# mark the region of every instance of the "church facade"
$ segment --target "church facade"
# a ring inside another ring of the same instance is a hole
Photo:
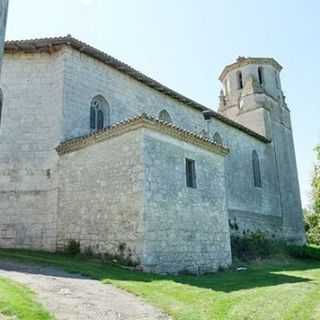
[[[66,37],[6,42],[1,78],[0,169],[0,246],[8,248],[27,248],[53,251],[64,250],[72,240],[80,243],[81,250],[103,255],[121,258],[141,267],[145,271],[174,273],[183,271],[198,272],[214,271],[231,263],[230,236],[260,231],[268,237],[303,244],[305,239],[290,115],[281,87],[280,76],[281,66],[272,58],[239,58],[236,62],[225,67],[220,77],[223,86],[218,113],[181,95],[108,55],[74,38]]]

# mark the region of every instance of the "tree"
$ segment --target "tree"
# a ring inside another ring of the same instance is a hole
[[[313,175],[312,180],[312,201],[311,212],[304,210],[305,222],[305,228],[307,236],[307,241],[313,244],[320,245],[320,144],[315,148],[316,156],[316,163],[314,167]]]
[[[315,164],[313,176],[312,181],[312,191],[313,209],[314,213],[316,213],[320,215],[320,145],[319,145],[315,148],[316,156],[316,164]]]

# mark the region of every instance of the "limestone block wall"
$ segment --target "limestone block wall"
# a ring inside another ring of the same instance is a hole
[[[267,144],[225,125],[213,120],[208,120],[208,125],[209,135],[213,136],[216,131],[222,136],[223,143],[230,147],[230,154],[226,156],[225,161],[226,190],[227,204],[231,226],[231,232],[235,234],[241,234],[244,232],[259,230],[266,233],[271,237],[282,237],[282,217],[281,200],[279,192],[279,182],[276,167],[276,161],[273,144]],[[259,157],[262,181],[262,188],[258,188],[254,186],[252,160],[252,155],[253,150],[257,151]]]
[[[101,94],[106,98],[110,106],[111,124],[143,112],[157,117],[162,108],[168,111],[174,123],[182,127],[199,133],[204,131],[211,139],[217,131],[221,135],[224,144],[232,150],[225,160],[226,166],[225,170],[227,189],[227,206],[231,217],[234,221],[234,212],[239,213],[241,231],[256,229],[267,230],[270,235],[279,235],[279,228],[273,228],[274,224],[269,225],[270,219],[263,220],[265,216],[275,217],[279,220],[282,214],[280,202],[279,187],[279,181],[276,168],[275,153],[272,145],[266,144],[214,118],[208,121],[204,120],[202,113],[158,92],[86,55],[67,47],[64,52],[65,60],[65,75],[64,108],[65,117],[64,128],[64,134],[66,138],[85,134],[89,132],[89,119],[90,101],[96,95]],[[253,149],[258,152],[261,164],[263,187],[259,190],[253,186],[253,177],[251,157]],[[257,72],[256,67],[245,66],[244,75],[244,80],[252,73]],[[266,64],[265,69],[266,80],[274,75]],[[280,90],[275,87],[269,87],[269,91],[275,94]],[[267,81],[270,86],[275,85],[275,81]]]
[[[172,138],[145,129],[144,142],[145,184],[144,193],[144,267],[146,271],[161,272],[208,272],[217,270],[220,266],[225,267],[231,263],[230,237],[228,223],[228,215],[226,205],[226,198],[224,164],[223,156],[203,150],[190,144],[178,142]],[[196,171],[197,189],[186,187],[186,174],[185,161],[186,157],[195,161]]]
[[[105,97],[110,106],[111,124],[145,112],[149,115],[157,117],[159,113],[162,109],[166,109],[175,123],[182,127],[196,132],[200,132],[206,127],[201,112],[187,106],[167,96],[156,91],[120,72],[92,58],[73,49],[65,48],[65,77],[64,100],[64,112],[65,116],[64,129],[65,138],[80,136],[88,133],[90,126],[89,120],[90,104],[93,97],[100,94]]]
[[[272,121],[273,140],[274,150],[276,158],[276,163],[279,174],[279,194],[281,198],[281,203],[283,215],[283,236],[291,242],[301,244],[305,243],[305,235],[303,217],[297,171],[295,152],[292,131],[283,124],[277,121]]]
[[[82,252],[89,248],[96,254],[119,256],[136,264],[140,264],[143,270],[164,273],[176,273],[182,271],[198,272],[215,271],[221,266],[228,266],[231,262],[230,239],[226,206],[223,156],[203,149],[156,131],[142,127],[135,128],[123,134],[66,154],[62,154],[59,162],[58,249],[64,249],[70,240],[79,240]],[[185,157],[196,160],[197,178],[197,189],[186,188]]]
[[[198,133],[205,132],[211,139],[217,131],[231,151],[225,159],[226,204],[232,224],[237,220],[238,232],[260,229],[273,236],[278,236],[282,232],[279,227],[280,222],[285,222],[287,230],[298,230],[302,235],[301,220],[297,209],[293,219],[289,218],[291,210],[294,206],[300,207],[292,136],[279,134],[271,144],[266,144],[214,118],[206,122],[201,112],[160,93],[88,56],[68,47],[64,47],[61,51],[50,55],[46,53],[26,54],[22,53],[6,54],[3,67],[3,76],[0,84],[4,97],[4,103],[0,126],[0,219],[1,245],[8,246],[55,249],[58,198],[57,191],[59,184],[57,170],[58,157],[54,148],[61,142],[69,138],[89,133],[90,105],[91,99],[98,94],[104,95],[110,106],[111,124],[144,112],[157,117],[161,109],[166,109],[174,122],[181,127]],[[252,150],[258,151],[262,173],[262,188],[253,187]],[[75,234],[76,228],[61,234],[59,245],[63,247],[69,238],[68,233]],[[282,141],[287,141],[288,152],[284,154]],[[84,248],[90,241],[79,236]],[[291,165],[286,167],[287,160],[293,158]],[[289,123],[288,116],[283,115],[284,122]],[[116,244],[109,250],[116,253]],[[282,178],[278,176],[279,169],[283,173]],[[288,206],[283,210],[287,202]]]
[[[80,241],[81,250],[85,252],[89,247],[94,253],[120,256],[135,263],[141,262],[143,246],[143,184],[144,174],[143,170],[142,137],[141,133],[135,131],[111,139],[62,156],[59,162],[59,178],[58,239],[58,249],[62,250],[70,240]]]
[[[57,163],[58,157],[54,148],[59,144],[61,137],[63,77],[63,60],[60,54],[49,55],[44,53],[33,55],[29,54],[18,53],[5,55],[0,86],[3,92],[3,107],[0,126],[0,247],[7,247],[55,250],[56,242],[57,178]]]

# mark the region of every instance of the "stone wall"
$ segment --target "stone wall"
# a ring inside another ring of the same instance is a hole
[[[3,92],[3,106],[0,129],[0,247],[32,248],[37,249],[55,250],[56,242],[57,179],[57,163],[58,157],[55,149],[61,139],[63,76],[63,58],[61,54],[48,55],[44,53],[35,55],[18,53],[5,55],[0,86]]]
[[[227,207],[230,212],[239,212],[239,220],[246,217],[240,225],[244,227],[242,231],[256,229],[267,232],[271,235],[282,236],[281,229],[273,228],[274,224],[267,225],[272,217],[282,217],[282,208],[279,189],[280,190],[274,144],[267,144],[256,139],[237,129],[222,122],[215,118],[205,121],[201,112],[194,109],[160,93],[84,54],[69,48],[65,48],[65,85],[64,98],[65,114],[64,133],[66,138],[85,134],[89,132],[89,109],[91,100],[95,95],[102,94],[109,103],[111,111],[111,124],[144,112],[157,117],[162,108],[168,111],[174,123],[182,127],[196,132],[205,134],[212,138],[216,132],[220,133],[224,143],[232,150],[225,160],[225,168],[227,191]],[[253,186],[252,153],[253,149],[258,152],[261,166],[263,187],[259,189]],[[279,94],[279,89],[275,85],[273,69],[266,64],[265,69],[265,79],[271,94]],[[256,71],[256,66],[247,65],[244,71],[244,81],[250,72]],[[271,218],[264,221],[263,216],[270,216]],[[233,214],[229,214],[232,219]]]
[[[65,48],[65,75],[64,98],[64,112],[65,116],[64,129],[64,134],[66,139],[87,134],[90,130],[89,120],[90,104],[93,97],[97,95],[102,95],[108,102],[110,106],[111,124],[140,114],[144,112],[157,118],[159,113],[162,109],[166,109],[169,113],[173,122],[184,128],[197,132],[201,132],[205,128],[205,124],[202,113],[154,90],[124,74],[92,58],[73,49]]]
[[[215,131],[220,134],[225,144],[230,147],[230,154],[226,156],[225,161],[226,188],[227,206],[231,220],[237,219],[238,230],[231,229],[232,233],[242,234],[243,232],[260,230],[271,236],[282,237],[282,229],[277,226],[273,223],[269,224],[273,217],[278,218],[277,221],[282,225],[281,219],[282,213],[278,179],[273,144],[266,144],[224,125],[220,125],[216,121],[208,120],[209,135],[214,135]],[[252,163],[252,153],[255,149],[259,156],[262,181],[262,188],[258,188],[254,186],[253,170]]]
[[[143,170],[142,137],[141,132],[134,131],[88,147],[81,150],[63,155],[60,159],[59,166],[60,183],[59,189],[58,228],[58,249],[64,249],[70,240],[80,241],[82,251],[90,250],[97,254],[105,254],[122,257],[136,263],[141,261],[143,246],[143,185],[144,177]]]
[[[278,121],[273,120],[272,123],[273,139],[273,143],[276,160],[276,168],[279,173],[279,195],[281,199],[283,226],[283,236],[289,241],[297,244],[301,244],[305,243],[305,235],[302,209],[298,179],[296,160],[292,131],[283,124]]]
[[[144,264],[145,270],[156,272],[179,272],[186,271],[195,273],[216,271],[220,267],[227,267],[231,262],[230,237],[228,223],[228,216],[226,208],[226,197],[224,167],[224,157],[214,153],[206,151],[192,145],[180,142],[166,136],[146,130],[144,138],[145,195],[144,200]],[[186,158],[195,160],[197,188],[190,188],[186,186],[186,171],[185,164]]]
[[[183,271],[196,272],[214,271],[231,263],[230,240],[225,199],[224,163],[223,156],[146,128],[135,128],[119,136],[110,138],[104,141],[61,156],[59,166],[60,178],[58,220],[58,248],[64,249],[70,240],[78,240],[82,251],[89,250],[97,254],[119,257],[141,265],[143,270],[164,273],[175,273]],[[185,157],[196,160],[197,178],[197,189],[186,188]]]
[[[89,133],[89,115],[91,98],[100,94],[104,96],[110,105],[111,113],[111,124],[144,112],[157,117],[161,109],[167,109],[174,123],[185,129],[205,134],[212,139],[217,131],[231,151],[224,161],[226,188],[224,194],[231,224],[235,217],[240,228],[237,232],[261,230],[273,236],[283,236],[278,224],[283,222],[285,227],[285,236],[289,238],[295,233],[303,234],[302,218],[299,212],[301,208],[293,144],[291,132],[282,130],[283,122],[273,126],[273,131],[277,133],[272,144],[267,144],[215,118],[205,121],[201,112],[158,92],[86,55],[68,47],[64,47],[61,51],[50,55],[46,53],[26,54],[19,52],[5,56],[1,86],[4,96],[4,103],[0,129],[0,227],[2,246],[41,248],[54,250],[56,246],[57,209],[67,220],[68,216],[76,221],[78,213],[74,211],[72,193],[65,192],[63,188],[73,185],[75,170],[71,165],[73,161],[86,168],[89,182],[89,165],[98,161],[98,150],[93,151],[95,155],[91,160],[86,153],[77,152],[63,157],[69,165],[64,166],[64,159],[61,163],[64,174],[71,181],[65,181],[63,175],[58,175],[58,157],[54,148],[63,140]],[[112,245],[105,245],[111,238],[100,238],[105,229],[94,230],[94,223],[99,223],[100,216],[94,218],[88,228],[72,227],[64,231],[60,224],[59,247],[64,247],[71,236],[80,240],[83,248],[89,246],[100,252],[107,250],[112,253],[116,253],[121,239],[117,239]],[[262,189],[253,186],[252,153],[255,149],[259,155],[262,174]],[[96,186],[89,184],[96,192],[89,194],[94,200],[99,188],[104,188],[103,183],[107,183],[109,189],[117,181],[117,177],[108,177],[107,170],[104,178]],[[186,143],[173,144],[167,141],[163,145],[165,150],[169,150],[174,144],[180,157],[189,148]],[[193,198],[193,194],[186,193],[180,195],[184,201],[207,201],[206,197]],[[117,166],[116,146],[112,154],[105,150],[111,166]],[[151,154],[145,151],[144,156],[147,161],[156,161]],[[146,138],[146,147],[155,145],[158,138],[153,141]],[[71,197],[61,200],[57,190],[61,186],[60,192]],[[216,167],[221,167],[221,159],[215,155]],[[142,252],[138,244],[131,251]],[[78,192],[74,199],[80,199],[82,194]],[[148,174],[160,174],[149,169]],[[87,211],[92,203],[87,201],[86,205]],[[290,122],[287,115],[283,115],[286,122]],[[131,153],[131,146],[124,144]],[[154,197],[155,207],[159,198]],[[145,263],[152,269],[152,262]],[[168,261],[173,267],[177,262]],[[208,181],[207,188],[213,188]],[[113,210],[118,210],[113,202]],[[130,192],[125,188],[123,193]],[[74,157],[79,154],[79,160]],[[209,236],[210,241],[216,241]]]
[[[229,223],[230,231],[231,235],[236,236],[240,236],[249,235],[252,233],[262,233],[269,239],[283,239],[283,221],[282,217],[278,216],[270,215],[262,215],[255,212],[244,211],[233,209],[228,210],[229,218]]]

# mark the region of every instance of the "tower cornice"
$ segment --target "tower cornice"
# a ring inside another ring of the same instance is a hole
[[[252,57],[239,57],[235,63],[230,64],[225,67],[219,77],[219,80],[222,81],[229,72],[233,70],[237,69],[246,65],[253,64],[259,64],[263,65],[267,64],[271,65],[279,71],[283,70],[282,69],[282,66],[273,58]]]

